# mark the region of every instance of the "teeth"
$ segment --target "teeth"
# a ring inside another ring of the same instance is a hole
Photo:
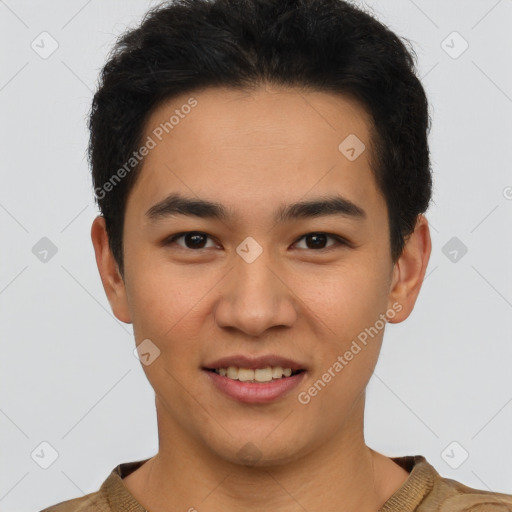
[[[281,378],[283,374],[283,368],[281,367],[273,367],[272,370],[272,377],[275,378]]]
[[[226,376],[231,379],[243,382],[269,382],[275,379],[279,379],[283,377],[290,377],[292,374],[292,368],[272,367],[268,366],[260,369],[253,369],[241,368],[230,366],[231,367],[215,369],[215,372],[222,376]]]
[[[238,368],[231,366],[227,368],[227,377],[233,379],[238,379]]]
[[[263,369],[258,369],[254,370],[254,379],[258,382],[270,382],[273,378],[272,372],[272,368],[271,367],[267,367]]]
[[[254,370],[250,369],[239,368],[238,371],[238,380],[241,381],[247,381],[254,380]]]

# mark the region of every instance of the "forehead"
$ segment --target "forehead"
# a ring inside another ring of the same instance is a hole
[[[158,105],[149,118],[145,127],[145,136],[154,136],[159,142],[162,137],[169,141],[177,137],[193,135],[195,146],[200,148],[205,144],[210,150],[212,145],[223,144],[235,146],[237,140],[242,141],[246,149],[257,148],[262,143],[268,146],[273,142],[275,147],[280,144],[298,143],[313,139],[318,130],[325,136],[326,132],[330,132],[328,143],[344,138],[350,134],[356,135],[362,140],[368,141],[371,119],[365,108],[353,97],[343,95],[281,86],[262,85],[251,89],[239,89],[220,87],[209,87],[198,91],[180,95]],[[303,146],[303,150],[311,147],[311,143]],[[316,151],[325,149],[316,144]],[[188,107],[193,102],[195,107]]]
[[[226,88],[209,88],[177,96],[159,105],[150,116],[146,124],[143,140],[153,139],[154,146],[146,156],[129,200],[135,197],[141,205],[149,206],[175,190],[230,205],[246,205],[246,213],[266,210],[269,203],[279,203],[306,198],[308,194],[316,195],[339,191],[356,203],[380,202],[377,208],[384,206],[383,199],[377,189],[370,166],[370,141],[371,119],[363,107],[348,97],[322,92],[306,92],[300,89],[266,86],[251,90],[241,90]]]

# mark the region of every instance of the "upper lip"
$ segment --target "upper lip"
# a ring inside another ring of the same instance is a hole
[[[264,368],[268,366],[287,368],[294,370],[304,370],[307,368],[300,363],[287,358],[272,354],[255,357],[250,357],[243,355],[235,355],[221,358],[207,364],[202,368],[209,369],[227,368],[232,366],[240,368],[253,369]]]

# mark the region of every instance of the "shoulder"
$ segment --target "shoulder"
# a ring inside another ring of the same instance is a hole
[[[91,511],[98,512],[111,512],[111,508],[108,503],[103,494],[98,491],[76,498],[60,502],[44,509],[39,512],[87,512]]]
[[[409,477],[402,486],[384,505],[379,512],[480,512],[512,512],[512,494],[493,492],[470,487],[456,480],[444,477],[421,455],[411,455],[409,456],[395,457],[391,459],[409,472]]]
[[[104,481],[99,490],[79,497],[59,502],[46,508],[39,512],[111,512],[114,510],[122,510],[125,512],[144,512],[144,509],[135,499],[125,486],[122,479],[148,461],[150,459],[144,459],[135,461],[122,463],[116,466]]]
[[[434,510],[441,512],[512,512],[512,495],[503,493],[494,492],[473,488],[465,485],[455,480],[442,477],[438,474],[434,481],[433,488],[422,504],[418,509],[418,512]]]

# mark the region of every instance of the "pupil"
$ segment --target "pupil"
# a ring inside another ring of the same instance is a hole
[[[192,246],[196,248],[202,248],[204,244],[205,243],[201,244],[200,242],[201,236],[203,239],[203,243],[204,241],[204,235],[200,233],[188,233],[185,237],[188,243],[192,240]],[[199,245],[198,246],[196,242],[199,240]]]
[[[321,246],[322,249],[325,245],[325,235],[321,234],[311,234],[313,235],[308,235],[307,239],[311,240],[312,239],[316,239],[320,238],[320,244],[316,243],[313,243],[313,247],[315,247],[317,248]],[[308,246],[310,245],[309,243]]]

